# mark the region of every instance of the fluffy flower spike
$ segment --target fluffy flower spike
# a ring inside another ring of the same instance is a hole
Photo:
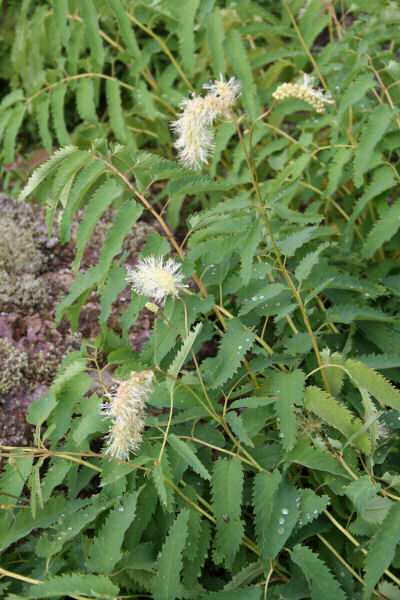
[[[303,80],[297,83],[284,83],[280,85],[272,95],[275,100],[280,100],[292,97],[300,99],[314,107],[317,113],[321,113],[325,112],[325,108],[324,104],[333,102],[330,92],[325,93],[319,88],[313,88],[314,77],[304,73]]]
[[[102,413],[112,420],[108,434],[106,437],[106,446],[104,453],[123,460],[128,460],[130,452],[137,453],[141,443],[144,424],[145,402],[151,390],[154,374],[151,370],[137,372],[132,372],[129,380],[120,382],[117,392],[108,396],[110,401],[102,406]]]
[[[184,165],[189,166],[200,167],[202,163],[207,163],[214,145],[214,134],[211,127],[217,117],[228,117],[231,109],[238,96],[241,85],[233,76],[226,83],[221,74],[219,79],[203,86],[209,92],[203,97],[193,94],[191,98],[182,103],[183,110],[178,119],[171,124],[173,130],[178,136],[174,146],[179,150],[179,158]]]
[[[164,262],[163,257],[148,256],[139,260],[139,262],[134,269],[128,267],[128,274],[127,279],[132,285],[133,290],[140,295],[148,296],[161,304],[165,303],[167,296],[171,295],[177,297],[179,294],[179,290],[187,286],[182,283],[184,276],[181,270],[181,265],[170,258]]]

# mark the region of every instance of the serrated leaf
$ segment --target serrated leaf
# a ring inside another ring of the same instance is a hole
[[[53,119],[53,124],[57,139],[61,147],[62,146],[68,146],[70,140],[66,126],[64,110],[64,102],[67,89],[65,83],[59,83],[52,91],[50,100],[52,117]]]
[[[90,554],[87,565],[89,571],[106,574],[111,573],[115,565],[121,557],[121,548],[124,538],[125,532],[133,521],[135,515],[138,492],[135,492],[124,497],[121,501],[121,503],[117,503],[107,517],[102,528],[99,533],[95,538],[91,546]]]
[[[116,138],[122,143],[126,143],[127,139],[126,128],[122,109],[120,91],[120,86],[118,81],[114,79],[106,79],[106,95],[107,103],[111,126]]]
[[[302,229],[299,229],[285,238],[277,242],[279,248],[284,255],[288,257],[294,256],[295,252],[314,237],[314,233],[320,228],[317,226],[313,226],[311,227],[306,227]]]
[[[395,235],[400,227],[400,203],[398,200],[388,208],[380,217],[373,226],[369,233],[361,251],[361,256],[366,259],[371,258],[373,254]]]
[[[275,559],[278,554],[291,534],[298,520],[299,515],[298,502],[298,490],[287,479],[283,479],[276,494],[274,496],[272,509],[268,523],[264,531],[264,543],[261,551],[263,559]]]
[[[219,74],[225,75],[225,60],[223,48],[224,33],[222,23],[219,7],[215,7],[213,11],[209,13],[205,20],[205,23],[207,35],[207,46],[211,55],[211,60],[214,76],[219,78]]]
[[[78,113],[82,120],[95,125],[98,124],[98,120],[96,110],[94,85],[92,79],[88,77],[86,77],[79,80],[77,85],[76,100]]]
[[[195,67],[195,29],[194,27],[195,17],[200,1],[201,0],[191,0],[191,2],[185,2],[180,5],[179,16],[179,25],[177,31],[181,55],[183,64],[189,75],[193,75]]]
[[[281,482],[282,477],[278,470],[274,470],[272,473],[264,472],[257,473],[254,478],[253,493],[253,503],[255,514],[255,526],[257,537],[258,546],[264,555],[263,549],[267,546],[267,537],[268,528],[274,504],[274,500]]]
[[[366,190],[361,197],[357,200],[348,225],[346,227],[353,227],[354,222],[367,206],[369,201],[383,193],[385,191],[395,186],[396,182],[393,171],[389,166],[385,165],[374,170],[372,174],[372,178],[368,185]]]
[[[123,6],[119,0],[107,0],[117,21],[118,25],[118,29],[129,53],[133,58],[140,58],[141,53],[139,48],[135,37],[133,28],[131,26],[129,19],[126,14]]]
[[[78,174],[74,182],[66,205],[62,214],[59,227],[60,229],[60,239],[61,243],[67,243],[70,239],[70,232],[74,213],[80,205],[85,195],[103,173],[105,168],[104,164],[100,161],[94,161],[83,167],[82,171]]]
[[[13,110],[11,115],[10,120],[6,128],[3,141],[3,159],[6,164],[10,163],[14,160],[15,154],[16,139],[25,114],[26,108],[26,104],[18,104]]]
[[[265,305],[267,301],[281,293],[285,288],[281,283],[268,283],[266,287],[258,291],[255,295],[245,299],[244,304],[240,307],[239,314],[241,316],[247,314],[256,308],[260,305],[264,304]]]
[[[278,397],[274,405],[274,412],[279,421],[280,438],[284,449],[288,450],[292,449],[296,441],[297,423],[295,412],[295,405],[300,407],[303,403],[303,395],[305,384],[305,374],[300,370],[296,370],[290,373],[280,372],[274,375],[272,381],[271,393]]]
[[[246,330],[238,319],[232,319],[227,324],[227,328],[221,339],[218,353],[215,359],[206,359],[202,364],[202,369],[205,374],[211,371],[212,377],[210,384],[212,388],[218,387],[226,382],[238,369],[243,358],[253,345],[254,337],[248,330]]]
[[[119,253],[122,249],[122,245],[126,235],[135,224],[141,215],[143,211],[142,207],[132,199],[126,201],[118,211],[116,215],[113,223],[108,232],[101,251],[99,261],[99,269],[102,276],[106,274],[115,255]],[[119,194],[117,191],[111,193]]]
[[[343,114],[346,109],[355,104],[364,97],[365,93],[374,86],[374,78],[371,72],[360,74],[349,86],[348,86],[343,95],[341,99],[338,111],[338,115],[339,117]]]
[[[345,489],[345,493],[353,503],[359,513],[362,513],[370,501],[378,492],[380,488],[380,484],[373,484],[368,476],[366,474],[365,476],[361,476],[355,481],[349,484]]]
[[[65,160],[70,155],[80,150],[75,146],[68,146],[55,152],[50,158],[50,159],[40,165],[33,173],[30,177],[26,185],[19,194],[18,199],[19,202],[26,199],[43,181],[57,170],[61,162]]]
[[[238,588],[242,588],[248,584],[249,584],[255,579],[263,574],[264,568],[261,559],[248,565],[239,572],[233,578],[229,583],[224,586],[224,590],[234,590]]]
[[[83,216],[76,235],[76,255],[72,267],[73,271],[76,275],[79,269],[82,256],[90,237],[102,214],[116,198],[120,196],[122,192],[120,187],[116,184],[114,180],[109,180],[96,190],[88,204],[85,212]],[[98,274],[100,274],[101,265],[99,264]]]
[[[315,469],[323,472],[325,471],[335,475],[339,475],[348,479],[351,477],[340,464],[329,452],[309,446],[303,446],[298,444],[294,449],[287,453],[284,458],[285,462],[292,462],[300,464],[312,469]]]
[[[295,271],[295,276],[299,282],[307,279],[311,272],[314,266],[318,263],[321,252],[329,246],[328,242],[322,244],[314,251],[307,254],[300,262]]]
[[[181,347],[175,357],[173,361],[168,369],[168,374],[176,379],[196,339],[202,328],[202,323],[198,323],[194,328],[188,335],[183,342]],[[171,393],[176,383],[173,379],[167,379],[167,388]]]
[[[329,394],[316,386],[307,386],[304,396],[304,407],[315,414],[329,425],[339,430],[348,438],[362,429],[363,425],[360,419],[351,413],[348,409]],[[368,455],[371,451],[371,447],[368,433],[364,432],[354,440],[354,445]]]
[[[338,365],[337,367],[328,367],[324,369],[329,385],[330,390],[335,397],[339,395],[344,381],[345,371],[343,367],[344,363],[344,359],[340,353],[336,352],[331,354],[329,348],[326,348],[321,351],[321,357],[323,364],[327,364]]]
[[[259,217],[254,223],[244,239],[243,245],[240,251],[240,256],[241,268],[240,272],[242,281],[246,285],[249,283],[252,272],[252,264],[255,251],[260,240],[263,227],[263,220]]]
[[[34,104],[35,113],[39,131],[39,133],[46,151],[50,154],[52,149],[52,137],[50,132],[48,123],[49,119],[49,114],[50,98],[48,94],[41,94],[36,100]]]
[[[349,372],[352,378],[358,387],[366,389],[371,395],[375,397],[382,406],[389,406],[397,410],[400,410],[400,393],[390,382],[377,372],[358,361],[349,358],[345,363],[345,367]]]
[[[193,469],[197,473],[202,477],[209,480],[212,479],[208,471],[188,444],[173,434],[168,435],[168,441],[171,445]]]
[[[373,537],[365,560],[364,599],[368,599],[375,585],[379,580],[385,570],[390,564],[394,558],[396,547],[400,540],[400,505],[397,501],[392,506],[386,517]]]
[[[251,447],[255,447],[244,425],[242,416],[237,414],[233,411],[229,411],[226,416],[226,420],[228,424],[234,433],[239,439],[243,443]]]
[[[55,598],[76,595],[83,595],[104,600],[112,600],[119,594],[119,588],[115,585],[107,578],[102,576],[88,575],[75,573],[51,577],[46,580],[41,582],[41,585],[31,585],[24,593],[23,599],[28,600],[36,600],[42,598]],[[18,598],[20,600],[21,596],[8,595],[9,600]]]
[[[371,113],[366,124],[363,128],[357,148],[354,161],[354,179],[355,183],[358,187],[362,185],[363,179],[363,175],[368,169],[373,152],[378,143],[384,135],[393,115],[391,108],[385,103],[376,106]]]
[[[337,190],[341,178],[343,173],[344,167],[350,160],[353,153],[352,149],[348,148],[340,148],[335,154],[329,166],[328,171],[328,183],[325,189],[324,194],[326,196],[330,196]]]
[[[163,472],[161,464],[158,464],[153,467],[151,473],[152,478],[154,482],[161,504],[165,507],[167,507],[167,499],[168,501],[166,486],[163,476]]]
[[[175,600],[180,594],[180,572],[182,568],[182,552],[185,544],[188,531],[188,525],[189,513],[187,509],[183,509],[176,518],[171,527],[164,543],[160,554],[157,560],[157,576],[152,579],[152,591],[154,600]]]
[[[253,120],[260,114],[260,107],[258,98],[257,89],[253,81],[252,71],[245,48],[238,29],[231,28],[225,38],[226,50],[228,56],[235,74],[242,84],[241,91],[241,95],[244,107]]]
[[[312,489],[305,489],[299,490],[300,498],[300,524],[303,523],[303,525],[311,522],[318,517],[329,504],[329,496],[324,495],[319,497]]]
[[[98,17],[94,3],[90,2],[82,2],[79,7],[83,20],[90,49],[93,56],[98,67],[101,68],[104,62],[104,50],[102,40],[100,36],[98,22]]]
[[[214,462],[212,478],[212,503],[214,512],[216,519],[216,545],[219,551],[224,557],[227,565],[231,565],[239,549],[244,531],[244,527],[240,520],[242,499],[243,483],[243,469],[241,461],[235,458],[230,459],[220,458]]]
[[[347,600],[344,592],[323,561],[311,550],[307,547],[299,544],[294,547],[290,558],[300,567],[304,574],[311,589],[311,600],[321,600],[322,597],[326,600]]]
[[[260,587],[252,586],[246,586],[240,589],[209,592],[205,596],[201,596],[201,600],[260,600],[261,598],[262,591]]]

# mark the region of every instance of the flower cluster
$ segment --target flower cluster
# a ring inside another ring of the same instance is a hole
[[[145,370],[140,372],[132,372],[129,380],[120,382],[117,392],[108,396],[110,401],[102,406],[102,413],[112,420],[108,434],[106,438],[106,446],[104,453],[123,460],[128,460],[130,452],[137,452],[141,444],[144,425],[144,421],[145,401],[151,391],[154,374],[152,370]]]
[[[169,295],[177,297],[179,293],[179,290],[187,286],[182,283],[184,276],[181,270],[181,265],[172,259],[167,259],[164,264],[163,257],[148,256],[140,259],[134,270],[128,266],[128,272],[127,281],[131,283],[134,291],[138,294],[148,296],[163,304]]]
[[[313,88],[314,77],[304,74],[302,82],[296,83],[284,83],[280,85],[272,95],[275,100],[280,100],[288,98],[297,98],[302,100],[314,107],[317,113],[321,113],[325,112],[325,103],[332,103],[333,101],[329,92],[325,93],[319,88]]]
[[[183,110],[178,119],[172,123],[172,129],[178,136],[175,146],[179,151],[179,158],[185,165],[198,167],[203,163],[207,163],[214,144],[214,135],[211,126],[217,117],[229,117],[230,110],[238,97],[241,84],[233,77],[225,82],[221,74],[220,79],[203,86],[209,92],[203,97],[193,94],[191,98],[183,102]]]

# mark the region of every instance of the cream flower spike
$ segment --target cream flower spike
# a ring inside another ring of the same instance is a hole
[[[229,117],[230,109],[238,98],[241,85],[233,76],[226,83],[221,73],[220,78],[202,87],[209,92],[203,97],[193,94],[191,98],[182,103],[183,110],[177,120],[171,123],[172,130],[178,135],[175,146],[179,151],[179,158],[184,165],[189,166],[200,167],[202,163],[207,163],[214,145],[214,134],[211,127],[217,117]]]
[[[132,372],[129,380],[120,382],[116,393],[108,395],[110,401],[102,406],[101,412],[112,420],[106,440],[106,445],[104,453],[115,457],[122,460],[128,460],[130,452],[137,453],[142,441],[142,435],[144,426],[145,403],[151,391],[154,375],[153,371],[149,370],[145,370],[140,372]]]
[[[181,265],[170,258],[164,262],[163,257],[148,256],[140,259],[135,268],[128,267],[128,272],[127,281],[131,283],[133,289],[137,294],[148,296],[163,305],[169,295],[178,297],[180,289],[188,287],[182,283],[184,276],[181,270]]]
[[[297,83],[284,83],[279,86],[271,96],[276,100],[280,100],[292,97],[303,100],[315,108],[317,113],[321,113],[325,112],[325,103],[333,103],[333,100],[329,91],[325,93],[319,88],[313,88],[314,77],[304,73],[303,80]]]

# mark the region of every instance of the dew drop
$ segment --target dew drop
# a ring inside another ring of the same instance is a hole
[[[239,351],[240,350],[244,347],[240,345],[241,346],[238,346]]]
[[[72,529],[72,527],[68,527],[68,530],[71,531]]]
[[[57,539],[60,540],[62,539],[61,536],[58,536]]]
[[[279,535],[283,535],[285,531],[284,528],[280,527],[277,531]]]
[[[285,523],[285,520],[282,516],[279,520],[279,524],[282,525]]]
[[[281,512],[282,512],[283,515],[287,515],[289,514],[289,510],[286,508],[282,508]]]
[[[123,507],[119,507],[118,510],[119,512],[123,512],[124,510],[124,508]]]
[[[317,515],[318,514],[318,510],[314,510],[313,513]]]
[[[284,439],[285,435],[284,433],[280,433],[279,436],[280,439]]]

